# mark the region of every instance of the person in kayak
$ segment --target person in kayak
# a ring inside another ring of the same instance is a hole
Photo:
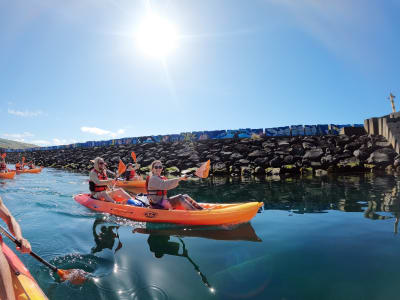
[[[0,157],[0,173],[7,173],[8,171],[5,160],[5,157],[1,156]]]
[[[90,171],[89,176],[89,188],[91,192],[91,196],[96,199],[100,200],[104,200],[110,202],[115,202],[114,199],[118,199],[123,201],[131,199],[131,196],[124,191],[124,190],[120,188],[109,190],[108,186],[113,184],[115,180],[113,179],[108,179],[107,172],[103,158],[97,157],[92,161],[94,164],[94,168]]]
[[[187,180],[187,175],[179,178],[169,179],[161,175],[163,167],[161,161],[156,160],[151,163],[151,171],[150,175],[146,179],[146,188],[149,201],[152,208],[167,209],[175,209],[179,208],[187,210],[199,210],[203,209],[198,203],[189,196],[180,194],[169,198],[167,196],[167,191],[172,189],[178,186],[179,182],[183,180]]]
[[[16,248],[22,253],[31,253],[31,245],[22,235],[21,229],[18,223],[4,204],[0,196],[0,218],[3,219],[11,233],[15,236],[17,240],[21,243],[21,247]],[[0,299],[15,299],[14,288],[13,289],[11,270],[9,263],[4,254],[0,244]]]
[[[15,165],[15,169],[18,170],[23,170],[23,166],[25,166],[19,162],[18,161]]]
[[[131,181],[138,180],[142,180],[142,177],[137,174],[135,168],[134,168],[132,163],[129,163],[127,166],[127,168],[124,174],[124,177],[125,181]]]
[[[36,167],[32,161],[31,161],[27,163],[29,169],[33,169],[36,168]]]

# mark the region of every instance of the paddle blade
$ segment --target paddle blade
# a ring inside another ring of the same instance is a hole
[[[131,154],[131,156],[135,163],[136,163],[137,160],[135,152],[132,151]]]
[[[126,166],[120,158],[118,168],[118,174],[120,175],[124,173],[126,169]]]
[[[62,281],[66,281],[67,280],[71,282],[73,284],[80,285],[84,283],[87,279],[88,275],[88,273],[80,269],[75,269],[65,270],[59,269],[58,268],[57,273]]]
[[[210,164],[210,160],[208,160],[208,161],[204,163],[196,170],[195,175],[200,178],[207,178],[209,174]]]
[[[0,156],[4,159],[6,157],[6,153],[4,153]]]

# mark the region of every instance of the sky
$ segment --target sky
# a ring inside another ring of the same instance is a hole
[[[364,119],[383,116],[391,112],[389,93],[396,95],[395,102],[400,109],[400,62],[399,58],[400,36],[400,0],[192,0],[161,1],[139,0],[0,0],[0,137],[45,146],[97,140],[209,130],[249,128],[267,128],[292,125],[341,124],[363,123]]]

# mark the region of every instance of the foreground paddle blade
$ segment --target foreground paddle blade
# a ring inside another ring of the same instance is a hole
[[[196,170],[195,175],[198,177],[203,178],[207,178],[209,174],[210,164],[210,160],[208,160],[208,161],[204,163]]]
[[[84,271],[79,269],[75,269],[67,270],[58,269],[57,272],[57,273],[62,281],[66,281],[67,280],[71,282],[73,284],[80,285],[84,283],[87,279],[87,277],[88,273]]]
[[[136,158],[137,160],[135,152],[132,151],[131,154],[131,156],[135,163],[136,163]]]

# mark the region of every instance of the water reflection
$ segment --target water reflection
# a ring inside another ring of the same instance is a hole
[[[113,253],[115,253],[122,248],[122,243],[119,238],[118,229],[121,226],[107,224],[102,218],[96,218],[92,228],[94,239],[96,246],[91,249],[91,253],[93,254],[97,252],[100,252],[105,249],[110,249],[111,251],[114,247],[116,239],[118,240],[118,244]]]

